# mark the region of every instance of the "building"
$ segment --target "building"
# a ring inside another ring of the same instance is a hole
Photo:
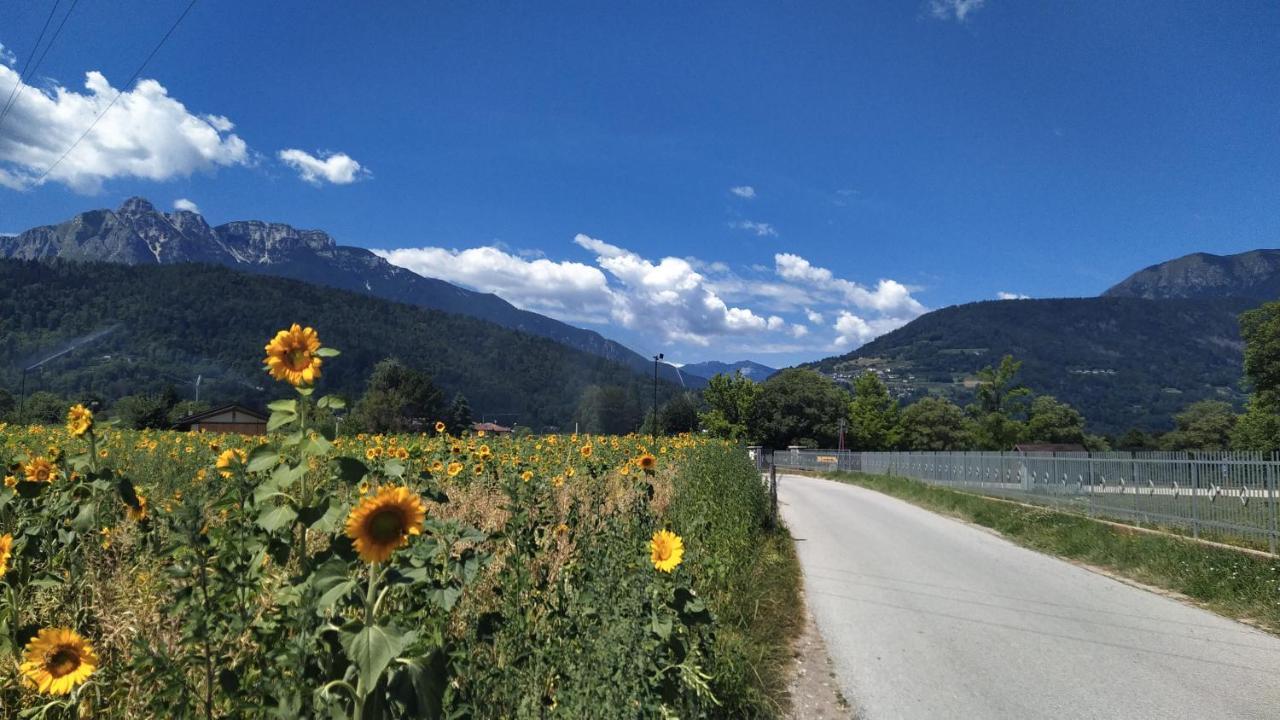
[[[227,433],[235,433],[251,435],[261,435],[266,433],[268,416],[236,403],[230,403],[181,418],[173,425],[173,429],[181,431]]]
[[[509,434],[512,432],[512,428],[499,425],[495,423],[487,422],[478,422],[472,424],[472,431],[483,431],[488,434],[493,434],[498,435]]]

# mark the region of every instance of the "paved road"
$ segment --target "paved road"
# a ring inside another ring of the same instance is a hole
[[[916,719],[976,720],[1193,719],[1280,718],[1280,639],[1228,620],[1009,543],[991,533],[868,490],[824,480],[788,475],[779,478],[780,508],[797,542],[809,604],[832,657],[843,690],[865,720]]]

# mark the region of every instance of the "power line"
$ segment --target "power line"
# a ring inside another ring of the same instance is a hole
[[[129,79],[119,90],[107,107],[100,111],[88,128],[68,147],[66,151],[33,182],[31,186],[39,185],[87,136],[105,115],[116,103],[127,88],[131,87],[149,63],[160,50],[196,4],[197,0],[190,0],[186,8],[135,71]]]
[[[15,84],[16,94],[11,93],[11,100],[0,112],[0,128],[4,122],[12,107],[16,106],[17,99],[19,99],[26,85],[23,79],[38,73],[43,61],[57,40],[71,15],[78,4],[79,0],[72,0],[72,2],[43,51],[30,70],[30,74],[24,69],[23,75],[18,78],[17,84]],[[54,4],[55,10],[60,0]]]
[[[37,53],[58,6],[61,0],[55,0],[38,37],[29,54],[24,61],[22,69],[10,94],[6,100],[4,108],[0,112],[0,121],[7,114],[10,107],[13,103],[23,83],[23,78],[28,76],[28,70],[34,57]]]

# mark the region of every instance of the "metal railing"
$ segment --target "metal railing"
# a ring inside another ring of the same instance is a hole
[[[1198,452],[1108,453],[878,452],[867,453],[796,449],[773,452],[773,462],[782,469],[843,470],[902,476],[926,482],[1080,512],[1091,516],[1179,530],[1198,538],[1240,540],[1265,545],[1275,554],[1280,536],[1277,513],[1277,482],[1280,477],[1280,458],[1254,453]]]

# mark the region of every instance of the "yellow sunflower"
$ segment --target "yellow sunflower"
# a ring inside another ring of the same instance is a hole
[[[435,431],[438,433],[444,433],[446,429],[446,424],[441,421],[437,421],[434,426]]]
[[[247,455],[243,450],[236,448],[224,450],[219,456],[215,462],[221,476],[225,478],[231,478],[234,474],[233,470],[235,466],[245,463],[247,459]]]
[[[450,462],[447,468],[447,473],[449,477],[453,477],[457,475],[462,471],[463,467],[462,463],[456,462]]]
[[[45,458],[40,457],[32,460],[23,466],[26,479],[29,482],[38,482],[51,483],[58,475],[58,469]]]
[[[582,446],[579,451],[582,458],[590,458],[592,454],[593,450],[592,446],[589,444],[587,444]]]
[[[16,476],[12,475],[4,475],[3,482],[6,488],[11,488],[16,487],[18,480]]]
[[[69,433],[73,436],[78,437],[83,435],[90,430],[93,424],[93,413],[81,404],[76,404],[69,409],[68,413],[66,426]]]
[[[0,577],[3,577],[7,571],[9,560],[12,552],[13,538],[11,534],[6,534],[0,537]]]
[[[96,669],[99,661],[90,644],[75,631],[67,628],[45,628],[27,643],[24,661],[19,668],[26,683],[42,693],[53,695],[66,695],[89,678]]]
[[[148,502],[145,496],[137,492],[138,505],[136,508],[126,504],[126,514],[127,518],[138,523],[144,520],[148,517]]]
[[[407,544],[408,536],[420,534],[427,510],[420,497],[405,487],[387,487],[378,491],[376,495],[364,499],[349,515],[345,528],[347,536],[353,540],[359,557],[367,563],[383,562],[389,558],[397,547]]]
[[[667,530],[660,530],[655,532],[649,544],[652,564],[659,571],[670,573],[682,562],[684,548],[682,540],[679,536]]]
[[[323,360],[315,353],[322,347],[317,334],[311,327],[303,328],[295,322],[288,330],[282,330],[265,346],[266,356],[264,363],[274,379],[284,381],[296,386],[310,386],[321,375],[320,368]]]
[[[652,454],[646,453],[638,457],[637,464],[647,473],[652,473],[656,465],[656,459]]]

